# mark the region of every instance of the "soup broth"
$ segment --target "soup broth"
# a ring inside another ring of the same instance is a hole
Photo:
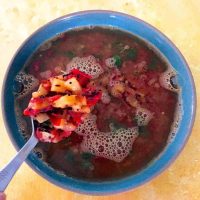
[[[57,75],[61,74],[75,68],[90,74],[93,78],[89,84],[96,87],[103,92],[101,100],[93,109],[83,124],[66,139],[56,144],[48,143],[39,143],[34,150],[39,159],[41,159],[54,169],[63,173],[68,176],[81,179],[98,180],[108,180],[123,177],[137,172],[145,167],[162,152],[172,132],[173,126],[176,119],[179,96],[179,88],[172,79],[176,74],[159,53],[147,43],[139,38],[130,34],[120,30],[97,27],[73,30],[63,33],[43,44],[31,57],[16,78],[18,88],[15,93],[16,114],[20,131],[25,138],[29,137],[29,132],[27,127],[30,127],[29,119],[22,116],[23,110],[27,105],[33,91],[38,87],[39,81]]]

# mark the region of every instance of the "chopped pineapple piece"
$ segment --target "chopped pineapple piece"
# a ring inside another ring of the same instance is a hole
[[[72,105],[72,110],[75,112],[88,113],[90,113],[90,108],[87,106],[78,105],[74,105],[73,107]]]
[[[83,106],[79,112],[86,113],[90,113],[91,109],[90,111],[90,107],[86,106]]]
[[[50,79],[51,81],[51,91],[55,92],[66,93],[67,91],[71,91],[75,93],[76,94],[80,93],[82,89],[79,83],[75,77],[73,77],[65,81],[60,79],[57,77],[55,78]]]
[[[78,104],[82,106],[86,106],[87,105],[87,101],[85,96],[78,96],[76,97],[77,101],[77,105]]]
[[[72,106],[76,104],[77,104],[77,99],[76,97],[78,96],[74,95],[67,95],[60,97],[58,100],[54,101],[53,106],[54,107],[61,108],[65,108],[67,106]]]
[[[33,119],[35,119],[40,123],[42,123],[48,120],[49,120],[49,116],[45,113],[40,113],[38,114],[37,114],[35,118]]]
[[[79,83],[75,77],[73,77],[71,78],[66,81],[65,80],[65,85],[67,89],[68,90],[69,90],[75,93],[76,94],[80,93],[82,89]]]
[[[81,108],[81,107],[80,103],[79,105],[77,104],[72,106],[72,110],[75,112],[80,112]]]
[[[67,95],[60,97],[58,100],[54,101],[53,106],[54,107],[60,108],[64,108],[68,106],[72,106],[71,107],[75,106],[79,108],[81,108],[83,106],[87,105],[86,97],[82,96],[72,95]]]
[[[67,87],[66,89],[65,83],[66,82],[57,78],[52,78],[50,79],[51,83],[51,91],[55,92],[66,93]]]
[[[35,98],[42,96],[44,96],[48,94],[48,90],[45,89],[41,83],[38,90],[38,91],[32,93],[32,97]]]

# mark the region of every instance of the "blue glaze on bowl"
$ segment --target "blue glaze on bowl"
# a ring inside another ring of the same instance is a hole
[[[38,160],[34,154],[30,154],[27,160],[27,162],[35,171],[46,179],[55,184],[62,187],[76,192],[97,195],[113,194],[129,190],[145,183],[159,174],[168,166],[172,163],[183,148],[191,132],[194,120],[196,107],[196,99],[195,88],[192,76],[187,64],[183,57],[179,51],[166,36],[150,25],[134,17],[122,13],[107,11],[86,11],[76,13],[59,18],[49,23],[38,30],[29,37],[21,46],[13,58],[8,68],[4,82],[2,98],[2,104],[4,120],[10,137],[16,148],[18,149],[22,147],[24,143],[24,141],[19,132],[17,127],[14,109],[13,84],[13,80],[24,64],[33,52],[45,41],[55,36],[55,35],[77,27],[94,25],[99,26],[112,26],[135,34],[148,41],[158,49],[159,49],[169,62],[176,70],[180,77],[180,83],[182,90],[181,94],[183,115],[174,141],[168,145],[164,152],[148,166],[136,174],[128,177],[113,181],[99,182],[91,182],[75,179],[70,177],[66,177],[61,174],[57,173],[46,165],[40,160]]]

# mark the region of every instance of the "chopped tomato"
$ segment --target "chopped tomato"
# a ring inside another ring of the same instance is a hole
[[[31,109],[27,108],[23,111],[23,114],[26,116],[30,116],[31,114],[30,110]]]
[[[62,118],[53,116],[50,116],[50,120],[54,127],[55,126],[59,126],[61,124]]]
[[[86,86],[89,82],[91,78],[91,76],[85,73],[80,71],[77,69],[73,69],[72,72],[73,76],[74,74],[75,76],[81,85],[82,86]]]
[[[47,106],[49,107],[46,107],[42,109],[33,109],[30,107],[26,108],[23,113],[25,116],[34,116],[42,112],[44,113],[53,109],[53,107],[51,106]]]
[[[74,123],[75,121],[76,124],[80,124],[82,121],[82,119],[83,113],[76,112],[72,111],[69,111],[69,114],[72,118]]]
[[[65,131],[54,129],[51,131],[52,136],[53,135],[54,136],[52,140],[53,143],[56,143],[71,135],[72,132],[70,131]]]
[[[53,108],[51,104],[59,98],[62,96],[60,95],[54,95],[56,96],[48,97],[41,97],[31,98],[31,99],[28,106],[24,111],[23,114],[27,116],[34,116],[41,112],[46,112],[52,110]]]
[[[55,95],[51,97],[48,97],[49,102],[52,103],[57,100],[62,96],[60,95]]]
[[[82,87],[85,87],[89,82],[92,77],[89,75],[85,73],[80,71],[81,70],[75,69],[73,69],[70,73],[65,76],[64,77],[65,80],[67,80],[73,77],[75,77],[78,81]]]
[[[102,93],[101,92],[97,92],[96,94],[88,96],[87,98],[86,96],[87,101],[87,105],[91,107],[92,106],[93,106],[101,99]]]

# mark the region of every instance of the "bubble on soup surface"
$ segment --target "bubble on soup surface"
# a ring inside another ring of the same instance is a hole
[[[177,120],[172,124],[168,139],[167,144],[168,142],[168,144],[173,142],[176,136],[176,134],[178,127],[179,123],[179,119],[175,119]]]
[[[160,85],[166,89],[170,90],[171,91],[177,92],[178,91],[178,87],[176,83],[175,84],[176,80],[176,75],[177,75],[175,71],[171,68],[169,68],[169,69],[161,74],[159,79]]]
[[[21,118],[23,117],[17,116],[16,117],[16,121],[18,126],[19,132],[21,132],[22,135],[25,139],[25,141],[28,136],[27,131],[27,126],[26,121]]]
[[[81,57],[74,57],[71,61],[71,62],[67,64],[67,72],[69,72],[73,69],[78,69],[83,72],[90,75],[92,78],[96,78],[101,74],[102,74],[104,70],[103,69],[99,63],[97,62],[95,57],[91,55],[92,56],[85,57],[79,58]]]
[[[41,148],[39,148],[37,147],[33,149],[33,152],[37,157],[38,158],[42,160],[44,160],[46,158],[45,154]]]
[[[80,135],[87,136],[85,135],[89,135],[90,132],[94,134],[95,135],[98,131],[96,124],[96,115],[88,115],[84,120],[84,122],[79,125],[75,131]]]
[[[120,162],[126,157],[127,157],[132,148],[132,145],[138,135],[138,128],[136,127],[126,129],[122,128],[114,132],[115,131],[107,132],[103,132],[99,131],[96,125],[96,116],[91,114],[87,116],[87,117],[81,125],[76,129],[76,133],[82,135],[83,135],[83,140],[81,144],[81,149],[85,152],[89,152],[98,156],[106,158],[112,160],[116,162]]]
[[[110,68],[112,68],[116,67],[115,61],[116,62],[114,57],[110,57],[112,58],[107,58],[105,61],[106,66]]]
[[[175,116],[173,124],[172,124],[168,139],[167,143],[172,143],[174,140],[176,136],[177,131],[179,127],[179,123],[181,119],[181,115],[183,115],[182,106],[183,105],[179,102],[181,101],[179,100],[176,112],[176,116]]]
[[[24,88],[24,86],[22,82],[20,81],[14,80],[13,85],[13,92],[17,94],[23,92]]]
[[[38,79],[37,79],[33,76],[29,74],[27,74],[23,72],[19,72],[16,76],[14,83],[15,85],[17,82],[21,84],[19,85],[23,85],[23,90],[16,92],[15,87],[17,86],[13,86],[13,91],[16,97],[23,97],[27,95],[29,93],[39,85],[39,83]]]
[[[136,109],[136,113],[135,117],[137,121],[137,125],[140,126],[144,126],[148,125],[149,121],[153,118],[153,113],[146,109],[141,107],[139,107]]]

